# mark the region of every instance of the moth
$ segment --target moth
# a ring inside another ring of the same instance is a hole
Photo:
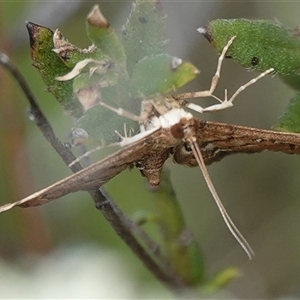
[[[103,102],[98,103],[116,113],[127,117],[132,120],[139,121],[141,126],[141,132],[133,137],[123,137],[121,142],[110,144],[122,146],[121,150],[79,172],[56,183],[22,200],[0,207],[0,213],[15,206],[29,207],[43,204],[72,192],[80,190],[88,190],[102,185],[128,167],[137,166],[151,185],[158,185],[160,180],[160,174],[164,163],[171,154],[175,162],[191,166],[199,166],[210,191],[226,224],[230,231],[243,248],[250,258],[255,254],[248,243],[236,227],[226,211],[216,191],[207,171],[205,164],[218,160],[230,153],[239,152],[251,152],[249,145],[249,139],[244,142],[248,145],[244,147],[240,144],[227,144],[224,139],[227,135],[218,136],[211,134],[202,137],[203,129],[206,125],[190,113],[185,111],[182,107],[186,107],[198,112],[205,112],[223,109],[233,106],[232,102],[240,92],[267,74],[271,73],[273,69],[269,69],[239,88],[231,98],[227,99],[227,92],[225,92],[225,99],[222,100],[213,95],[219,80],[222,63],[228,49],[234,41],[234,35],[224,48],[219,58],[216,72],[212,80],[209,90],[146,100],[142,105],[143,109],[140,116],[136,116],[126,111],[115,108]],[[213,96],[219,103],[206,108],[186,101],[187,98],[205,97]],[[231,141],[235,130],[228,129]],[[58,80],[68,80],[68,74]],[[214,145],[218,139],[221,145]],[[244,131],[241,137],[246,138]],[[207,138],[214,138],[208,142]],[[256,152],[263,151],[256,148]],[[237,150],[233,148],[238,145]],[[79,68],[75,65],[74,69]]]
[[[300,154],[300,135],[297,134],[258,129],[248,127],[205,121],[192,117],[191,119],[179,122],[173,125],[169,128],[161,128],[133,143],[123,147],[118,151],[80,171],[59,181],[54,184],[19,201],[6,204],[0,207],[0,212],[6,211],[15,206],[28,207],[42,205],[68,194],[82,190],[88,190],[96,187],[100,187],[114,177],[126,169],[131,167],[135,164],[147,164],[151,158],[156,156],[161,157],[162,153],[165,153],[166,157],[172,156],[175,163],[190,166],[198,166],[198,162],[193,151],[189,146],[187,142],[182,142],[182,134],[187,134],[192,133],[196,141],[193,147],[198,147],[201,151],[203,159],[200,163],[210,164],[220,160],[229,155],[240,153],[258,153],[264,151],[278,151],[289,154]]]

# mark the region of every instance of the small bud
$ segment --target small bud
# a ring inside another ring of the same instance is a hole
[[[87,22],[92,26],[102,28],[108,28],[110,25],[108,21],[106,19],[101,12],[99,8],[99,5],[95,5],[90,13],[87,18]]]

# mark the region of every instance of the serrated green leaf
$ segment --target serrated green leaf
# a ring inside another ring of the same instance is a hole
[[[108,59],[108,58],[100,49],[93,45],[86,49],[81,49],[69,42],[61,33],[58,29],[54,32],[53,39],[54,48],[53,50],[60,58],[68,68],[72,68],[80,61],[87,59],[95,59],[99,60]]]
[[[147,56],[163,53],[165,46],[165,28],[164,15],[159,1],[147,1],[139,0],[132,4],[132,9],[128,19],[122,30],[122,39],[127,59],[127,69],[129,74],[131,74],[136,63],[143,58]]]
[[[87,33],[90,39],[102,53],[106,55],[116,63],[125,68],[126,64],[126,58],[124,50],[122,45],[116,33],[102,14],[100,10],[98,5],[95,5],[90,13],[87,18],[87,24],[86,22],[87,29]],[[97,59],[97,57],[94,58]]]
[[[180,59],[166,54],[159,54],[146,57],[137,63],[133,71],[131,83],[132,83],[132,91],[133,95],[141,97],[147,97],[157,93],[164,94],[173,91],[194,79],[199,73],[197,68],[189,62],[184,62]]]
[[[58,76],[68,73],[70,70],[61,60],[53,50],[54,46],[53,41],[53,31],[45,27],[29,22],[27,26],[30,38],[31,54],[34,65],[38,70],[42,78],[47,86],[47,90],[51,92],[66,111],[73,115],[78,116],[82,114],[82,108],[78,100],[73,97],[73,90],[71,82],[60,82],[55,79]]]
[[[274,68],[276,74],[284,76],[289,75],[299,74],[300,70],[300,38],[296,35],[294,30],[291,29],[274,22],[263,20],[233,19],[218,19],[210,22],[206,28],[207,32],[203,32],[205,36],[220,53],[231,37],[236,36],[235,40],[228,50],[227,55],[231,57],[245,67],[254,69],[260,71],[265,71],[270,68]]]

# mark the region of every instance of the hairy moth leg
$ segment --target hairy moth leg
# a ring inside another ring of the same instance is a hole
[[[203,109],[203,112],[207,112],[221,110],[228,108],[233,106],[233,100],[245,89],[251,85],[255,83],[260,79],[268,74],[272,73],[275,70],[272,68],[270,68],[256,77],[252,79],[245,84],[239,87],[236,91],[231,97],[230,99],[227,99],[227,90],[225,90],[225,97],[223,101],[213,95],[211,95],[221,103],[219,104],[215,104]]]
[[[219,57],[216,72],[212,79],[211,84],[209,90],[194,92],[180,94],[172,97],[182,105],[195,111],[199,113],[222,110],[233,106],[233,100],[245,89],[256,82],[260,79],[268,74],[272,73],[274,71],[273,67],[267,70],[256,77],[252,79],[245,84],[238,88],[236,92],[228,100],[227,94],[227,90],[225,90],[225,95],[224,100],[222,100],[213,94],[216,88],[220,78],[220,73],[223,62],[227,52],[232,43],[233,43],[236,36],[233,36],[226,45],[223,49],[221,54]],[[216,99],[220,103],[204,108],[199,105],[186,101],[185,99],[201,98],[202,97],[212,97]],[[201,33],[200,28],[198,31]]]
[[[220,56],[219,57],[216,71],[214,76],[213,76],[209,90],[194,92],[185,93],[174,96],[174,99],[180,102],[185,106],[200,113],[204,112],[202,107],[186,101],[182,101],[182,100],[187,99],[199,98],[204,97],[208,97],[213,96],[214,98],[213,94],[217,86],[219,81],[222,64],[226,55],[226,53],[236,37],[237,36],[233,36],[228,42],[225,47],[224,47]]]
[[[176,99],[180,100],[181,99],[193,98],[197,98],[213,96],[213,94],[219,82],[221,69],[226,53],[236,37],[237,36],[233,36],[228,42],[225,47],[224,47],[220,56],[219,57],[216,71],[214,76],[213,76],[209,90],[195,92],[185,93],[176,96]]]

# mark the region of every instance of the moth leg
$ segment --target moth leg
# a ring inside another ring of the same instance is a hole
[[[138,122],[142,121],[142,120],[141,116],[136,115],[128,111],[123,109],[124,108],[116,108],[112,106],[101,101],[99,104],[100,105],[116,113],[116,114]]]
[[[70,167],[74,165],[75,163],[79,162],[83,159],[88,157],[93,153],[101,150],[105,148],[116,146],[118,146],[121,144],[118,142],[114,143],[113,143],[106,145],[101,145],[88,151],[87,151],[82,155],[78,157],[74,160],[68,165]]]
[[[82,155],[78,157],[73,161],[69,164],[69,167],[80,161],[85,158],[89,157],[92,153],[99,151],[105,148],[116,146],[122,147],[126,145],[128,145],[141,139],[149,134],[153,132],[152,130],[150,133],[143,132],[131,137],[129,132],[129,137],[128,134],[126,123],[124,123],[124,136],[123,136],[117,131],[114,132],[120,137],[121,141],[122,142],[117,142],[105,145],[100,145],[88,151],[87,151]]]
[[[120,142],[113,143],[106,145],[101,145],[91,150],[86,152],[71,163],[69,166],[71,166],[77,162],[88,156],[92,153],[103,149],[107,147],[118,146],[123,147],[138,141],[148,136],[159,129],[161,127],[157,117],[153,115],[154,106],[151,100],[145,100],[142,102],[141,115],[139,116],[134,114],[122,108],[116,108],[110,105],[103,102],[99,102],[99,104],[107,109],[112,111],[116,113],[116,114],[140,123],[141,132],[133,136],[128,136],[127,132],[126,123],[124,125],[124,137],[116,130],[115,132],[121,140]],[[150,129],[145,129],[144,123],[147,119],[149,121],[146,127],[152,126]]]
[[[110,105],[103,102],[99,102],[99,106],[100,105],[116,113],[116,114],[140,123],[141,125],[146,121],[150,119],[153,114],[154,109],[155,107],[152,100],[144,100],[142,102],[140,115],[136,115],[122,108],[116,108]]]
[[[225,90],[225,98],[223,101],[216,97],[217,96],[212,96],[220,102],[220,104],[216,104],[203,109],[203,112],[207,112],[221,110],[228,108],[233,106],[233,100],[245,89],[251,85],[255,83],[260,79],[268,74],[272,73],[275,70],[272,68],[270,68],[256,77],[252,79],[245,84],[239,87],[236,91],[231,97],[230,99],[227,99],[227,90]]]
[[[203,113],[204,109],[200,106],[183,100],[185,99],[189,99],[205,97],[211,97],[211,96],[222,102],[222,101],[215,96],[213,94],[218,84],[220,77],[220,75],[222,64],[226,55],[226,53],[236,37],[237,36],[233,36],[228,42],[225,47],[224,47],[220,56],[219,57],[216,71],[214,76],[213,76],[209,90],[195,92],[185,93],[174,96],[174,99],[180,102],[181,102],[182,105],[187,107],[197,112],[202,113]]]
[[[119,132],[115,131],[115,132],[120,138],[122,142],[113,143],[108,145],[102,146],[97,147],[87,152],[82,156],[76,159],[72,164],[78,161],[92,153],[99,150],[103,149],[104,147],[117,146],[123,147],[138,141],[156,131],[161,127],[157,120],[159,119],[155,116],[150,117],[153,113],[153,107],[152,101],[145,100],[142,102],[141,115],[139,116],[134,114],[122,108],[116,108],[110,105],[103,102],[99,102],[99,106],[100,105],[114,112],[118,115],[125,117],[134,121],[140,122],[141,132],[133,136],[128,137],[126,128],[126,124],[124,124],[124,137]],[[149,119],[150,119],[147,125],[145,130],[144,122]],[[151,125],[150,129],[146,128]]]
[[[116,146],[123,147],[139,141],[145,137],[146,137],[158,130],[161,127],[154,127],[154,128],[144,131],[141,132],[133,136],[128,136],[126,131],[124,132],[124,136],[122,136],[119,132],[115,131],[116,134],[120,137],[121,141],[119,142],[112,143],[107,145],[101,145],[90,150],[86,152],[82,155],[78,157],[73,161],[69,164],[69,167],[73,166],[75,163],[79,162],[83,159],[87,158],[88,157],[93,153],[101,150],[105,148]]]
[[[159,129],[161,129],[158,127],[154,127],[154,128],[141,132],[135,135],[130,137],[124,136],[122,136],[119,132],[115,131],[116,134],[121,138],[121,142],[120,142],[117,144],[121,147],[123,147],[125,146],[136,142],[148,136],[153,133]]]

